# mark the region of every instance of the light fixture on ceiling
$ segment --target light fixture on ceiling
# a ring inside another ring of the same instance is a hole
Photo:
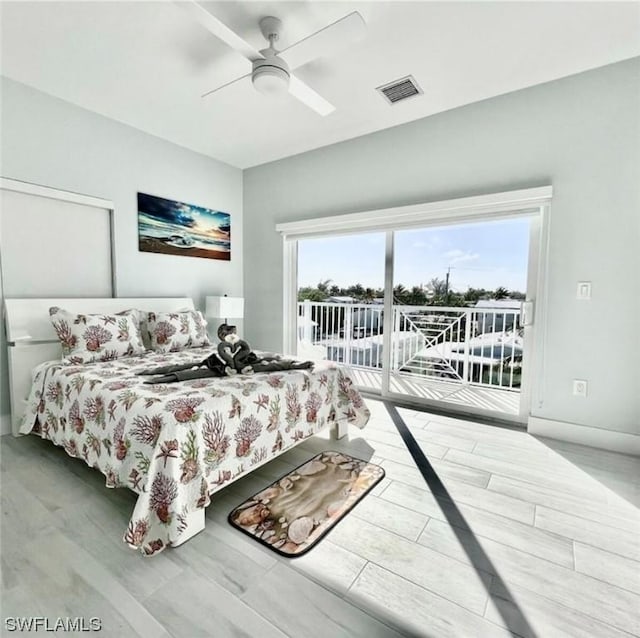
[[[269,42],[269,47],[258,52],[264,57],[252,60],[252,84],[262,94],[273,97],[281,97],[289,91],[290,71],[286,61],[279,57],[275,45],[279,38],[279,34],[282,25],[279,19],[271,16],[261,19],[260,24],[263,35]]]
[[[252,79],[253,86],[261,93],[268,96],[277,97],[282,96],[288,93],[290,76],[285,64],[280,61],[271,60],[267,59],[255,61],[253,66]]]

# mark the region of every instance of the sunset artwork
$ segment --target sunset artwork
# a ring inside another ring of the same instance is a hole
[[[150,252],[225,260],[230,260],[231,253],[230,238],[230,214],[190,204],[166,199],[138,192],[137,198],[138,207],[139,251]]]

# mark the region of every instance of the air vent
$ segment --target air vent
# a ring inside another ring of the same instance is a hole
[[[403,78],[376,88],[385,98],[390,104],[392,104],[424,93],[412,76],[407,76]]]

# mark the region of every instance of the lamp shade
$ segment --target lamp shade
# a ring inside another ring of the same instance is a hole
[[[243,318],[244,310],[244,298],[223,296],[206,296],[206,309],[205,311],[206,317],[217,318]]]

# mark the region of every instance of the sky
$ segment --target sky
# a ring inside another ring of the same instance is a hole
[[[502,286],[510,290],[525,292],[529,238],[529,219],[520,218],[496,221],[396,231],[395,239],[394,285],[403,284],[406,288],[427,283],[433,278],[444,279],[450,267],[450,288],[455,291],[464,292],[470,287],[492,289]],[[298,244],[298,287],[315,286],[321,281],[329,280],[342,288],[359,282],[365,287],[380,288],[384,287],[384,232],[378,232],[324,238],[300,240]]]

